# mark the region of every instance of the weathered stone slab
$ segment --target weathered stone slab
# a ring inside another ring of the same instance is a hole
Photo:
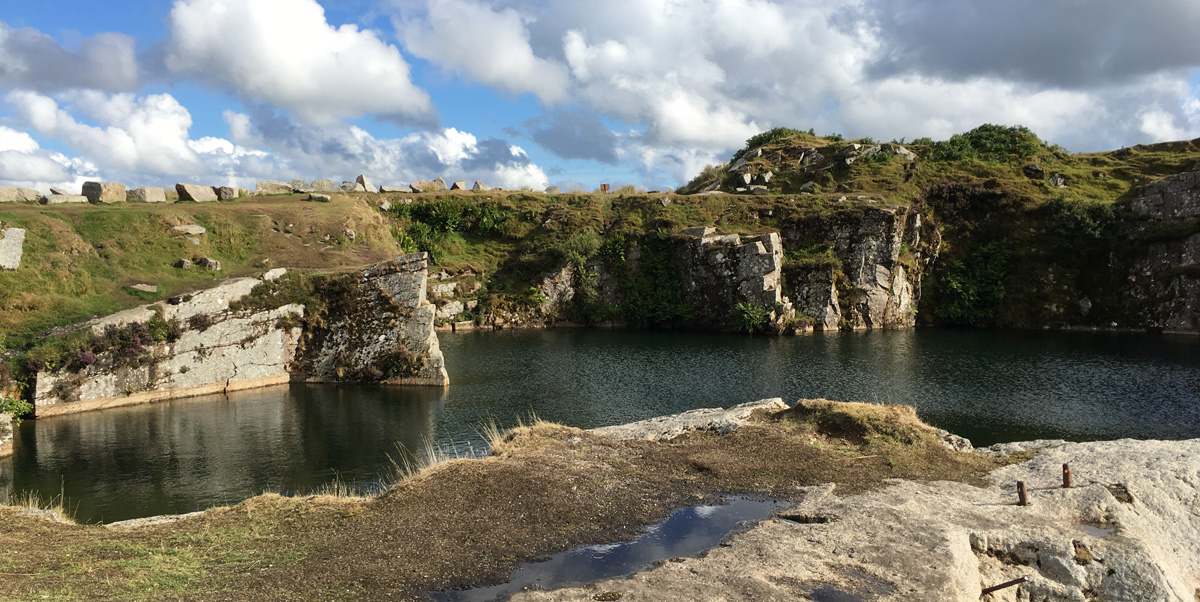
[[[176,226],[172,228],[173,234],[178,235],[199,236],[205,234],[207,230],[203,227],[195,224],[188,224],[184,225]]]
[[[0,269],[13,271],[18,269],[20,265],[23,253],[23,243],[26,231],[21,228],[8,228],[1,231],[2,237],[0,237]]]
[[[447,185],[445,181],[442,177],[438,177],[431,182],[434,191],[437,192],[445,191],[448,189]]]
[[[560,188],[556,186],[551,186],[547,188],[543,191],[547,194],[559,194],[560,192]]]
[[[177,183],[175,187],[179,195],[180,201],[205,202],[216,202],[218,198],[212,187],[208,186],[181,183]]]
[[[164,203],[167,201],[165,189],[157,187],[141,187],[128,191],[126,199],[130,202],[157,203]]]
[[[313,193],[308,195],[307,200],[314,202],[318,202],[325,203],[331,202],[332,198],[330,195],[324,194]]]
[[[465,181],[456,181],[451,185],[450,190],[460,190],[464,191],[468,190],[467,186]]]
[[[257,183],[253,196],[283,195],[292,194],[292,188],[287,184],[282,182],[272,181],[262,181]]]
[[[780,411],[790,407],[780,398],[771,398],[743,404],[726,409],[718,408],[697,409],[679,414],[654,418],[637,422],[594,429],[591,432],[612,438],[661,441],[670,440],[686,432],[701,430],[714,432],[722,436],[727,435],[748,422],[753,412],[757,410]]]
[[[112,182],[85,182],[82,187],[82,194],[88,198],[90,203],[99,204],[119,203],[126,202],[126,188],[124,184]]]
[[[406,193],[411,192],[411,187],[405,186],[384,185],[380,187],[380,193]]]
[[[50,188],[51,195],[70,195],[74,193],[67,192],[63,189],[55,187]]]
[[[479,181],[476,181],[473,186],[472,189],[473,192],[485,192],[491,190],[489,186]]]
[[[5,186],[0,186],[0,203],[9,202],[39,202],[43,196],[38,191],[30,189]]]
[[[89,199],[85,196],[79,195],[52,195],[42,198],[41,203],[44,204],[70,204],[89,203]]]
[[[363,192],[367,192],[367,190],[361,183],[355,182],[343,182],[340,187],[342,191],[348,193]]]

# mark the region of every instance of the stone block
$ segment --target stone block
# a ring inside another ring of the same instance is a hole
[[[206,229],[201,226],[193,224],[189,224],[172,227],[172,233],[175,235],[200,236],[206,233]]]
[[[411,192],[411,187],[407,186],[402,186],[384,185],[379,188],[381,193],[406,193]]]
[[[292,194],[292,188],[287,184],[282,182],[272,181],[262,181],[257,183],[253,195],[258,196],[281,195]]]
[[[3,236],[0,240],[0,269],[9,270],[16,270],[19,268],[23,253],[23,243],[26,231],[20,228],[9,228],[2,231]]]
[[[141,187],[128,191],[126,199],[130,202],[155,203],[164,203],[167,201],[166,192],[163,188],[155,187]]]
[[[303,180],[297,179],[289,181],[288,185],[293,193],[307,193],[314,192],[314,188]]]
[[[4,186],[0,186],[0,203],[7,202],[39,202],[43,197],[38,191],[30,189]]]
[[[361,174],[355,179],[356,183],[362,186],[364,192],[374,192],[379,189],[374,187],[368,178],[365,175]]]
[[[175,188],[179,195],[180,201],[204,202],[216,202],[218,198],[212,187],[208,186],[181,183],[177,183]]]
[[[485,192],[491,190],[491,188],[485,184],[479,181],[476,181],[473,186],[472,189],[473,192]]]
[[[467,190],[466,181],[456,181],[451,185],[450,190],[463,190],[463,191]]]
[[[88,198],[90,203],[97,204],[105,204],[126,202],[126,188],[124,184],[112,182],[85,182],[82,187],[82,194]]]
[[[318,202],[325,203],[331,202],[332,198],[330,195],[324,194],[313,193],[308,195],[307,200],[314,202]]]
[[[327,193],[338,193],[342,192],[341,188],[331,180],[327,179],[320,179],[312,182],[310,192]]]
[[[212,187],[213,191],[216,195],[218,200],[224,201],[235,200],[239,197],[239,189],[232,187],[225,186],[221,187]]]
[[[44,204],[71,204],[88,203],[89,199],[85,196],[81,195],[50,195],[50,196],[42,198],[41,203]]]

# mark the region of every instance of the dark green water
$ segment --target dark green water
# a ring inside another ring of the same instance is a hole
[[[32,421],[19,427],[14,458],[0,461],[0,497],[9,480],[13,492],[37,491],[43,498],[63,493],[81,521],[112,521],[157,514],[189,512],[271,491],[306,493],[337,480],[364,489],[387,477],[402,447],[420,453],[426,440],[467,453],[480,450],[479,426],[493,419],[505,427],[534,411],[540,418],[586,428],[631,421],[702,407],[726,406],[767,397],[832,399],[910,404],[929,422],[970,438],[977,445],[1038,438],[1089,440],[1130,437],[1172,439],[1200,437],[1200,338],[1121,334],[928,330],[766,338],[711,334],[562,330],[448,334],[441,337],[452,385],[448,390],[301,385]]]

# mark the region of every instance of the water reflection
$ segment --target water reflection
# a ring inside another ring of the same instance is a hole
[[[76,517],[84,521],[110,521],[157,514],[186,512],[238,501],[265,491],[308,492],[336,481],[367,488],[391,471],[391,459],[399,459],[397,444],[416,451],[433,438],[433,427],[446,395],[441,389],[415,388],[335,387],[297,385],[284,387],[24,422],[20,427],[12,464],[15,472],[14,491],[37,491],[44,497],[60,494],[79,503]]]
[[[767,397],[806,398],[901,403],[915,406],[924,420],[967,437],[979,445],[1035,438],[1089,440],[1127,437],[1173,439],[1200,437],[1200,367],[1197,338],[1124,334],[964,331],[871,332],[773,338],[691,333],[572,330],[443,334],[440,340],[453,386],[443,389],[313,386],[300,385],[25,422],[18,430],[13,460],[0,460],[0,495],[8,472],[16,494],[33,489],[44,498],[61,493],[78,508],[80,520],[108,520],[189,511],[240,500],[266,490],[307,492],[338,479],[354,487],[369,487],[390,471],[398,444],[419,451],[428,439],[464,450],[481,448],[480,427],[492,420],[506,427],[530,415],[586,429],[705,407],[726,406]]]

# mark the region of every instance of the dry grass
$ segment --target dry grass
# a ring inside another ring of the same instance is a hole
[[[672,510],[726,494],[745,493],[788,499],[804,486],[835,481],[839,492],[863,491],[895,478],[978,482],[1003,461],[978,455],[953,453],[924,435],[904,444],[894,433],[927,430],[905,409],[864,405],[842,407],[823,401],[801,404],[801,410],[759,414],[754,422],[723,438],[710,433],[691,433],[665,443],[615,440],[529,417],[513,430],[484,427],[494,448],[490,456],[470,460],[454,448],[425,447],[423,463],[411,465],[393,487],[377,498],[314,496],[290,499],[270,494],[170,525],[130,530],[112,530],[97,526],[69,526],[17,517],[15,510],[0,509],[0,571],[13,577],[0,580],[0,598],[142,599],[183,598],[196,600],[289,599],[424,599],[425,591],[498,582],[518,563],[586,543],[613,542],[634,536],[642,526],[665,518]],[[823,430],[824,418],[841,415],[847,424],[869,424],[871,431]],[[335,482],[326,493],[347,494]]]

